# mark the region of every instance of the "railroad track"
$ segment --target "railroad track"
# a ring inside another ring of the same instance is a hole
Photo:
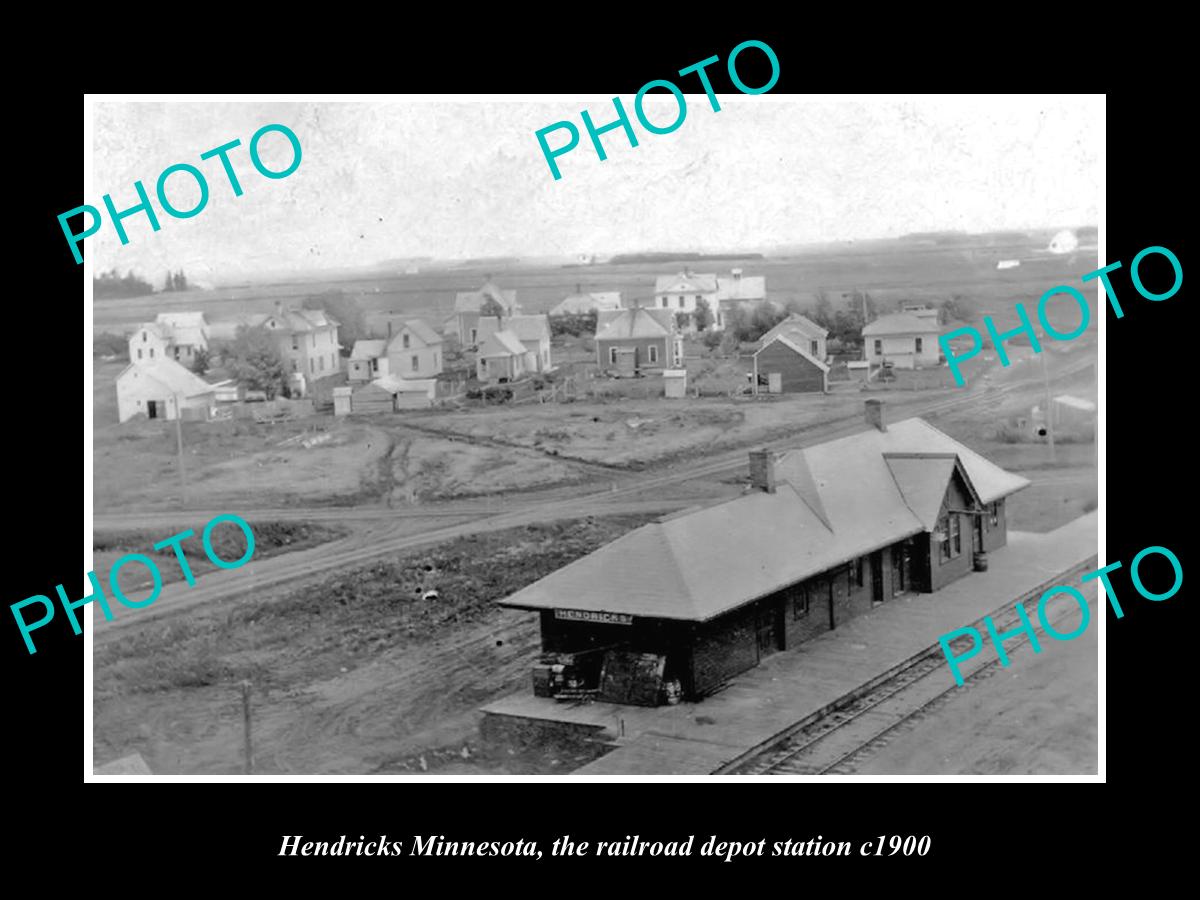
[[[947,687],[944,671],[947,665],[939,642],[849,700],[792,728],[751,758],[743,760],[718,774],[777,775],[851,774],[855,762],[881,745],[894,733],[952,696],[960,688],[953,682]],[[985,646],[978,655],[960,666],[965,685],[984,679],[999,668],[999,658]],[[1019,598],[1022,603],[1038,598],[1050,585],[1067,583],[1096,566],[1095,556]],[[999,632],[1007,631],[1019,624],[1013,600],[989,613]],[[951,643],[951,649],[958,654],[971,646],[971,636],[964,636]],[[1024,634],[1004,642],[1006,653],[1029,642]],[[1076,615],[1072,606],[1050,621],[1056,625]],[[971,624],[985,635],[982,617]],[[1095,599],[1088,597],[1089,607],[1096,616]]]

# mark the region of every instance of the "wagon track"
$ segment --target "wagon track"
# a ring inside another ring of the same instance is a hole
[[[849,694],[838,704],[778,735],[749,758],[743,757],[717,774],[766,775],[852,774],[856,762],[888,742],[897,732],[916,725],[924,715],[953,696],[959,688],[954,682],[946,688],[943,669],[947,666],[939,642],[859,691]],[[983,650],[969,662],[960,664],[965,687],[985,679],[1000,668],[999,657]],[[1052,584],[1064,584],[1095,567],[1095,556],[1020,597],[1021,604],[1038,596]],[[998,632],[1005,632],[1020,623],[1012,600],[989,613]],[[1027,635],[1004,641],[1006,653],[1029,643]],[[959,653],[971,645],[970,635],[952,641],[951,649]],[[1076,615],[1073,607],[1050,621],[1056,626]],[[983,634],[983,616],[970,624]],[[1095,614],[1095,601],[1089,597],[1089,607]]]

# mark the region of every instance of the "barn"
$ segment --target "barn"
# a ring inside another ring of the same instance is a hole
[[[792,335],[780,333],[769,339],[754,355],[754,382],[757,392],[764,390],[775,393],[827,392],[829,367],[824,362],[808,353]]]
[[[176,419],[182,411],[183,419],[208,419],[213,415],[216,405],[216,388],[171,359],[159,358],[148,362],[132,363],[116,377],[119,422],[124,422],[136,416],[144,416],[150,419]]]
[[[1005,499],[1030,482],[995,465],[917,417],[887,426],[880,401],[867,400],[868,431],[776,456],[765,450],[750,453],[750,488],[741,497],[669,516],[635,530],[500,601],[503,606],[538,612],[543,651],[573,673],[573,683],[615,703],[624,689],[630,701],[652,706],[673,682],[684,699],[699,699],[773,653],[784,651],[908,592],[932,592],[969,573],[988,551],[1006,544]],[[660,696],[644,688],[647,683],[664,686]]]

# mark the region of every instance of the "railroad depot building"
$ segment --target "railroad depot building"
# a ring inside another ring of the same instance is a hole
[[[572,671],[571,696],[591,696],[604,701],[656,705],[676,690],[682,699],[697,700],[773,653],[786,650],[908,591],[932,592],[986,564],[986,553],[1006,544],[1005,499],[1030,482],[1002,469],[917,417],[886,425],[881,401],[867,400],[868,431],[776,456],[765,450],[750,453],[750,489],[741,496],[703,508],[682,511],[639,528],[500,601],[503,606],[539,611],[543,659],[534,670],[535,693],[548,696],[545,672],[549,661],[565,662]]]

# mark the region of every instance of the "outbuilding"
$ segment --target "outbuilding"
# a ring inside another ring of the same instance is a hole
[[[207,420],[213,416],[216,408],[215,388],[172,359],[159,357],[153,361],[132,363],[118,375],[116,381],[119,422],[123,423],[136,416],[142,415],[150,419],[174,419],[178,417]]]
[[[808,353],[800,342],[804,339],[787,331],[775,335],[764,343],[762,347],[753,354],[755,393],[765,390],[773,393],[827,392],[829,367],[824,362]]]

